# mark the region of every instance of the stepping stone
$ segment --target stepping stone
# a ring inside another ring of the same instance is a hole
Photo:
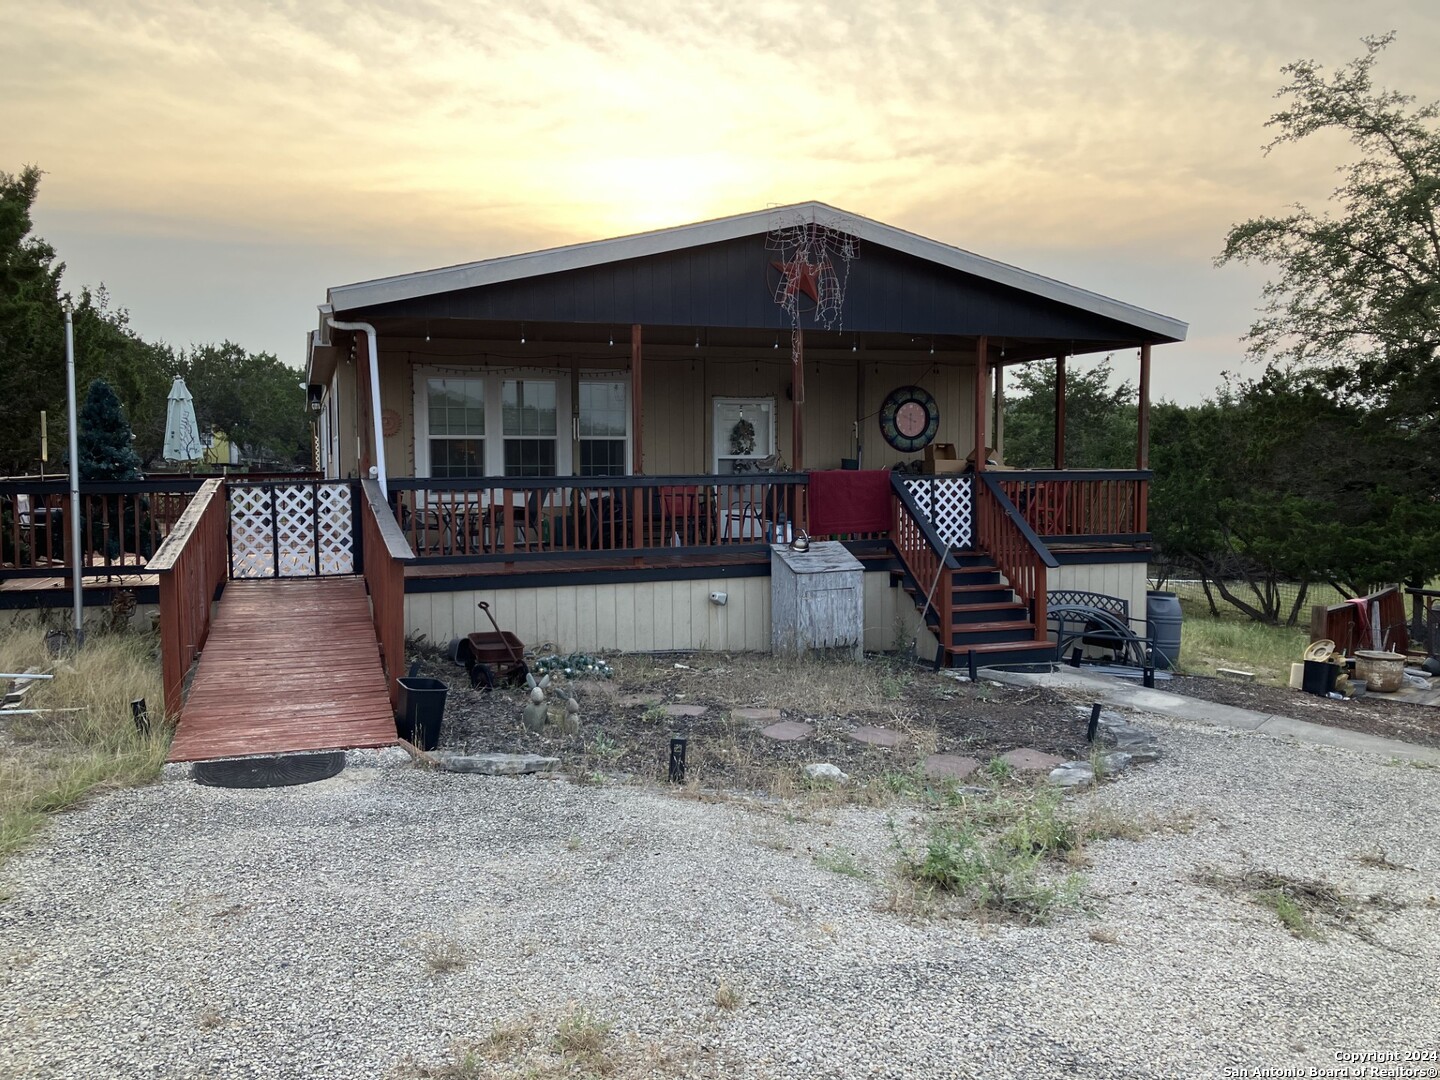
[[[1087,761],[1073,761],[1060,765],[1049,774],[1048,781],[1051,785],[1064,788],[1082,788],[1090,786],[1095,780],[1093,768]]]
[[[849,734],[852,739],[871,745],[888,748],[894,748],[900,746],[905,740],[902,734],[894,730],[878,726],[864,725]]]
[[[435,755],[443,769],[450,772],[471,773],[494,776],[515,775],[550,771],[559,767],[561,759],[531,754],[511,754],[497,753],[474,755],[460,755],[443,752]]]
[[[762,729],[761,735],[776,741],[795,741],[806,737],[813,733],[814,729],[812,725],[798,721],[782,721]]]
[[[704,715],[707,710],[707,706],[692,704],[666,704],[663,711],[670,717],[698,717]]]
[[[733,718],[750,721],[772,723],[781,720],[781,710],[773,708],[740,708],[732,710]]]
[[[925,776],[932,779],[941,779],[962,780],[968,777],[978,769],[980,764],[976,759],[957,755],[934,754],[927,757],[922,764],[922,771]]]
[[[1007,762],[1014,770],[1022,772],[1035,771],[1049,772],[1063,764],[1066,760],[1054,755],[1027,748],[1018,748],[1000,755],[1001,760]]]

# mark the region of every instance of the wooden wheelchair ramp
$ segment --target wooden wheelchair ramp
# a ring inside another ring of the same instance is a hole
[[[395,723],[363,578],[356,577],[231,580],[225,588],[206,640],[169,754],[169,761],[196,761],[233,757],[382,746],[396,742]]]

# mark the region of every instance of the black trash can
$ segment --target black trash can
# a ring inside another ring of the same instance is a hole
[[[448,689],[447,684],[438,679],[409,676],[398,679],[399,690],[396,717],[397,735],[426,751],[437,749]]]
[[[1333,691],[1339,669],[1336,665],[1326,661],[1304,660],[1303,665],[1302,689],[1306,692],[1318,696],[1326,696]]]

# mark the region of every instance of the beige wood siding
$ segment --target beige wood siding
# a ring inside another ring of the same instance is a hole
[[[770,581],[769,577],[732,579],[719,578],[678,582],[651,582],[414,594],[406,595],[407,634],[421,634],[442,645],[454,637],[491,627],[476,603],[486,600],[501,628],[513,632],[532,649],[549,642],[561,652],[608,650],[649,652],[674,649],[708,651],[768,651],[770,647]],[[864,576],[866,650],[889,651],[896,647],[898,613],[902,639],[913,633],[910,623],[919,621],[903,591],[890,587],[888,572],[868,572]],[[710,592],[726,592],[728,602],[721,607],[709,601]]]
[[[973,353],[941,352],[922,361],[864,352],[813,350],[807,353],[804,402],[805,467],[816,469],[837,469],[844,458],[856,457],[857,426],[866,468],[882,468],[921,456],[894,451],[881,438],[877,415],[887,394],[898,386],[919,385],[935,396],[941,414],[938,441],[956,444],[963,459],[973,441]],[[704,347],[693,355],[647,354],[643,372],[644,472],[653,475],[704,475],[711,471],[713,439],[713,400],[717,397],[772,397],[776,405],[776,447],[787,464],[793,459],[791,373],[787,341],[782,333],[778,349],[710,354]],[[414,368],[429,365],[484,370],[491,366],[517,367],[515,358],[490,358],[457,341],[421,341],[381,336],[380,343],[382,408],[394,409],[402,419],[399,433],[386,439],[387,464],[390,475],[415,475]],[[628,350],[618,348],[610,361],[574,351],[536,350],[525,365],[544,369],[629,370]],[[355,367],[340,364],[341,457],[347,471],[354,468]]]
[[[1069,564],[1050,570],[1048,574],[1049,590],[1064,589],[1084,590],[1122,598],[1129,602],[1132,629],[1139,635],[1145,634],[1146,600],[1148,588],[1148,566],[1144,563]]]

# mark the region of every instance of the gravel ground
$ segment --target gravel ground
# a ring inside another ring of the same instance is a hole
[[[920,811],[849,808],[808,817],[777,806],[695,801],[641,788],[435,774],[371,753],[328,782],[271,791],[216,790],[177,780],[108,796],[62,818],[42,845],[0,872],[0,1077],[339,1078],[412,1076],[448,1059],[452,1043],[533,1013],[544,1027],[576,1004],[615,1024],[615,1038],[675,1051],[668,1075],[759,1077],[1220,1077],[1226,1067],[1335,1067],[1335,1052],[1436,1050],[1440,771],[1150,719],[1169,755],[1088,796],[1124,810],[1193,813],[1194,831],[1091,846],[1090,909],[1037,928],[956,920],[910,921],[879,909],[895,856],[889,819],[907,829]],[[1202,865],[1323,877],[1357,894],[1381,893],[1408,906],[1374,923],[1372,942],[1338,930],[1317,941],[1290,937],[1265,908],[1189,880]],[[427,971],[426,952],[441,941],[462,947],[470,961],[447,975]],[[849,851],[875,875],[862,881],[820,868],[816,853]],[[712,1002],[720,979],[741,991],[739,1007],[722,1011]],[[1354,857],[1378,848],[1407,869],[1372,868]]]

